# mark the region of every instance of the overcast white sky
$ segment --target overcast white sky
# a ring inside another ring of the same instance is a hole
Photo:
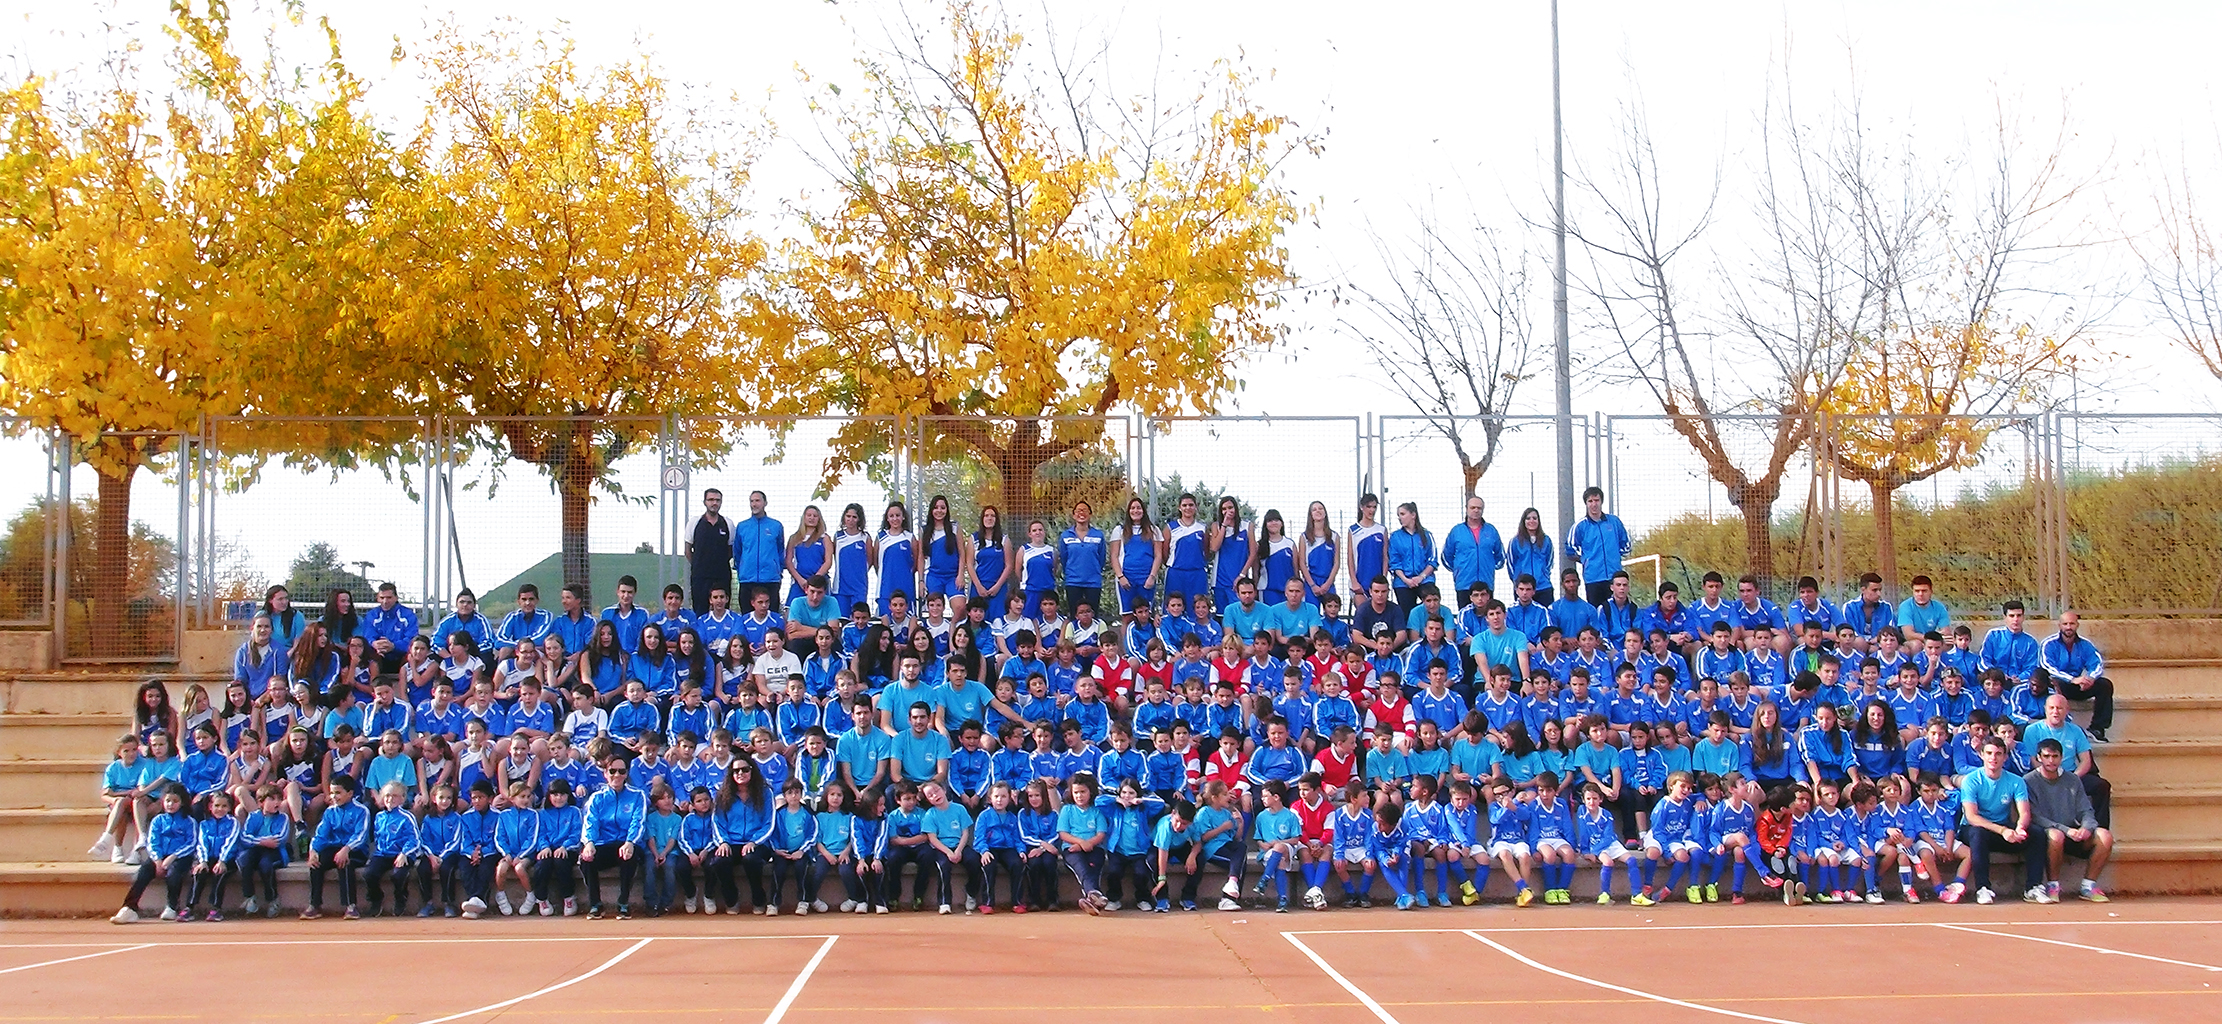
[[[1928,147],[1963,147],[1988,127],[2002,101],[2039,124],[2056,125],[2065,110],[2077,135],[2071,154],[2105,183],[2086,212],[2095,222],[2141,228],[2150,220],[2149,182],[2166,165],[2187,160],[2210,178],[2218,168],[2210,46],[2222,33],[2222,6],[2210,3],[1933,2],[1651,3],[1568,0],[1562,10],[1567,134],[1572,155],[1603,154],[1620,104],[1639,86],[1673,186],[1702,187],[1718,164],[1728,176],[1724,204],[1746,201],[1752,127],[1769,81],[1788,61],[1803,96],[1819,102],[1857,90],[1870,124]],[[1369,272],[1368,226],[1399,232],[1416,206],[1472,200],[1484,218],[1514,229],[1515,206],[1539,214],[1549,171],[1548,8],[1544,0],[1387,4],[1363,9],[1329,3],[1066,2],[1013,6],[1028,24],[1047,14],[1063,34],[1110,32],[1116,84],[1139,88],[1158,63],[1167,82],[1187,82],[1213,58],[1234,57],[1271,76],[1259,98],[1328,138],[1324,156],[1293,163],[1289,181],[1320,213],[1290,236],[1297,267],[1314,284]],[[447,17],[471,27],[504,18],[569,32],[588,62],[619,60],[643,50],[672,78],[765,104],[789,138],[771,145],[760,166],[758,206],[769,209],[807,182],[795,141],[811,134],[793,69],[801,65],[823,80],[854,81],[853,56],[882,44],[888,2],[685,3],[674,0],[335,4],[310,2],[310,14],[330,14],[357,70],[379,82],[373,98],[401,126],[415,119],[414,87],[385,58],[397,38],[409,46]],[[1367,371],[1317,303],[1289,309],[1290,345],[1247,369],[1239,412],[1344,415],[1396,411],[1379,374]],[[2135,298],[2111,315],[2107,354],[2084,376],[2084,408],[2212,410],[2217,383],[2159,342]],[[20,68],[53,69],[97,57],[101,24],[135,25],[158,53],[164,1],[63,4],[0,0],[0,49]],[[1547,444],[1539,437],[1484,484],[1499,520],[1526,504],[1530,470],[1548,473]],[[1576,410],[1648,412],[1639,396],[1577,382]],[[654,535],[652,516],[604,532],[599,511],[594,548],[624,550]],[[331,500],[329,493],[291,486],[269,509],[303,513]],[[290,536],[255,546],[274,576],[299,545]],[[1232,478],[1238,460],[1198,449],[1202,472]],[[1521,407],[1548,412],[1548,377],[1524,387]],[[24,459],[0,445],[3,478],[24,481]],[[414,531],[361,544],[417,550]],[[1595,348],[1576,314],[1577,350]],[[1547,272],[1534,305],[1548,313]],[[1537,350],[1548,351],[1547,316]]]

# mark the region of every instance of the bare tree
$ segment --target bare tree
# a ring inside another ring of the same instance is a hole
[[[2138,239],[2134,245],[2144,270],[2146,297],[2159,309],[2175,344],[2199,358],[2210,374],[2222,379],[2222,248],[2202,213],[2193,173],[2186,166],[2159,182],[2154,197],[2159,223],[2153,237]]]
[[[1378,291],[1353,286],[1358,312],[1338,319],[1338,329],[1366,345],[1370,361],[1450,445],[1459,462],[1465,496],[1473,496],[1497,455],[1518,384],[1527,379],[1534,324],[1528,310],[1529,254],[1523,247],[1508,253],[1502,233],[1468,216],[1447,229],[1441,218],[1426,210],[1411,237],[1399,243],[1376,232],[1373,239],[1384,282]]]
[[[1806,317],[1795,314],[1775,330],[1734,316],[1706,317],[1683,294],[1682,278],[1689,261],[1707,259],[1700,242],[1713,222],[1722,180],[1716,169],[1709,192],[1698,205],[1668,200],[1656,149],[1641,105],[1625,104],[1617,144],[1601,175],[1576,167],[1575,185],[1600,214],[1596,227],[1570,221],[1568,233],[1587,249],[1591,271],[1583,283],[1602,324],[1619,375],[1649,391],[1675,430],[1695,450],[1745,521],[1749,567],[1764,579],[1774,575],[1770,520],[1789,462],[1810,438],[1815,410],[1842,367],[1830,331],[1820,326],[1799,330]],[[1834,287],[1833,281],[1811,280],[1803,253],[1825,249],[1828,239],[1812,237],[1814,213],[1779,205],[1772,232],[1782,270],[1766,285],[1803,310],[1809,293]],[[1774,416],[1760,465],[1746,466],[1730,437],[1735,415],[1755,413]],[[1712,330],[1713,319],[1724,319],[1739,337]]]

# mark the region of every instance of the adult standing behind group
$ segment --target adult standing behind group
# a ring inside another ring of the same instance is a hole
[[[1441,563],[1451,574],[1456,592],[1455,599],[1458,607],[1463,608],[1468,604],[1471,593],[1478,588],[1494,589],[1495,576],[1505,563],[1504,548],[1499,530],[1484,519],[1484,500],[1478,496],[1468,496],[1465,501],[1464,520],[1448,531],[1442,546]]]
[[[749,517],[734,523],[732,530],[732,560],[737,585],[731,594],[733,607],[752,608],[754,594],[765,593],[776,606],[780,600],[779,585],[786,569],[786,539],[783,524],[766,514],[767,497],[760,489],[749,493]]]
[[[689,564],[689,591],[692,595],[693,609],[697,615],[709,612],[709,594],[716,586],[730,589],[731,579],[730,570],[733,563],[732,522],[721,515],[722,491],[709,487],[702,494],[703,512],[692,525],[683,553]]]
[[[1632,549],[1632,539],[1619,517],[1603,511],[1604,493],[1600,487],[1592,486],[1584,491],[1585,516],[1575,523],[1566,539],[1566,556],[1580,563],[1585,591],[1584,598],[1590,605],[1603,606],[1612,595],[1611,585],[1615,575],[1623,571],[1623,559]]]

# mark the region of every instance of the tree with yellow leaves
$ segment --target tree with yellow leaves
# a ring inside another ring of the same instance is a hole
[[[1896,491],[1947,471],[1975,466],[1991,434],[2007,422],[2002,415],[2046,401],[2042,386],[2047,377],[2064,370],[2062,342],[2027,325],[2000,325],[1993,316],[1974,323],[1942,324],[1858,339],[1843,377],[1821,407],[1828,417],[1818,440],[1822,458],[1840,477],[1867,485],[1872,499],[1877,538],[1877,571],[1894,592],[1898,578],[1893,526]]]
[[[702,143],[721,125],[699,123],[673,109],[663,80],[643,62],[590,71],[578,66],[567,44],[547,38],[480,40],[450,28],[425,58],[435,96],[413,150],[428,187],[377,214],[395,248],[378,306],[381,328],[421,370],[415,389],[427,410],[470,417],[461,440],[498,458],[526,461],[548,476],[561,504],[560,537],[564,580],[587,581],[587,526],[596,488],[623,500],[610,468],[623,455],[655,443],[666,415],[715,415],[746,410],[757,374],[739,356],[752,329],[734,295],[764,257],[764,246],[738,227],[747,163]]]
[[[318,260],[346,249],[361,206],[384,178],[381,139],[356,110],[361,92],[339,61],[335,39],[326,63],[299,74],[245,68],[233,50],[225,11],[177,3],[170,24],[178,79],[160,99],[150,98],[126,49],[111,57],[102,89],[81,94],[39,77],[0,93],[0,130],[7,132],[7,159],[0,162],[0,306],[7,318],[0,340],[0,408],[64,433],[99,480],[92,553],[90,653],[135,654],[120,631],[130,578],[130,488],[137,470],[178,456],[178,435],[199,429],[205,415],[345,411],[391,392],[368,380],[360,391],[328,385],[357,379],[356,350],[342,344],[318,353],[316,342],[349,336],[350,304],[336,296]]]
[[[1056,458],[1101,444],[1103,416],[1123,408],[1156,417],[1213,410],[1241,385],[1235,369],[1278,339],[1268,315],[1293,279],[1282,235],[1303,211],[1279,178],[1283,162],[1317,143],[1251,101],[1249,72],[1225,62],[1186,101],[1168,106],[1151,97],[1100,103],[1091,99],[1098,67],[1080,67],[1024,39],[995,7],[955,0],[945,11],[942,38],[914,24],[886,62],[861,61],[864,95],[849,99],[830,83],[816,101],[832,151],[821,158],[831,188],[821,202],[805,201],[805,233],[787,247],[774,294],[796,337],[764,357],[785,386],[765,407],[773,413],[923,417],[928,456],[968,451],[995,468],[1009,519],[1034,513],[1036,471]],[[897,442],[893,422],[865,420],[842,432],[823,468],[831,481]],[[1052,79],[1030,78],[1028,67],[1052,67]]]

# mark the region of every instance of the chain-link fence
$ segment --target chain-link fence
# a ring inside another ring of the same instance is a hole
[[[58,574],[60,648],[65,658],[110,661],[174,661],[182,640],[180,567],[190,558],[188,520],[194,439],[178,433],[109,433],[74,443],[62,487],[69,508],[57,524],[56,564],[67,568]]]
[[[0,545],[0,627],[59,629],[66,658],[145,661],[174,657],[183,629],[241,626],[270,583],[288,583],[312,612],[340,585],[364,593],[390,579],[433,620],[467,584],[491,617],[509,610],[518,582],[536,582],[552,607],[564,582],[587,582],[595,606],[610,604],[617,576],[634,575],[651,607],[662,584],[690,582],[684,551],[706,488],[723,490],[727,518],[744,518],[756,489],[791,537],[812,505],[832,529],[852,502],[875,532],[891,500],[905,501],[915,530],[938,494],[966,534],[992,503],[1018,538],[1037,516],[1061,532],[1082,499],[1108,533],[1134,493],[1164,522],[1182,491],[1200,495],[1208,519],[1221,495],[1235,498],[1251,528],[1271,509],[1300,537],[1310,503],[1320,501],[1338,538],[1353,520],[1360,492],[1416,503],[1437,535],[1459,519],[1464,480],[1448,439],[1423,417],[990,418],[214,420],[199,435],[115,434],[50,453],[45,433],[0,420],[0,478],[14,482]],[[1630,568],[1645,601],[1659,578],[1693,588],[1704,572],[1767,574],[1779,600],[1799,575],[1816,575],[1839,600],[1861,572],[1878,571],[1894,586],[1924,574],[1963,617],[1983,614],[2007,598],[2113,614],[2222,615],[2222,414],[2062,414],[2024,417],[1712,417],[1710,460],[1665,416],[1608,416],[1579,421],[1577,485],[1600,484],[1635,539]],[[1507,417],[1478,491],[1507,537],[1532,506],[1558,541],[1553,424],[1545,417]],[[1894,498],[1877,517],[1877,487]],[[126,488],[114,470],[136,464]]]
[[[369,607],[380,583],[393,582],[403,603],[424,610],[430,589],[428,519],[424,500],[434,439],[433,424],[416,418],[212,418],[201,446],[201,496],[192,528],[205,555],[194,568],[200,610],[210,623],[238,627],[250,620],[270,585],[286,585],[295,605],[315,616],[344,589],[357,607]]]
[[[2016,598],[2048,611],[2057,603],[2054,558],[2047,544],[2054,512],[2046,420],[2041,417],[1901,416],[1831,416],[1825,422],[1826,453],[1840,483],[1836,519],[1848,578],[1871,571],[1883,576],[1887,596],[1895,599],[1907,580],[1925,574],[1935,583],[1937,595],[1961,617],[1995,614],[2002,601]]]
[[[2124,613],[2212,615],[2222,612],[2222,414],[2072,414],[2056,419],[2059,470],[2065,494],[2067,598],[2076,608]]]
[[[1731,581],[1748,572],[1759,576],[1773,600],[1789,600],[1798,576],[1815,575],[1828,587],[1834,575],[1824,560],[1829,522],[1826,487],[1811,458],[1814,421],[1774,416],[1720,415],[1679,424],[1665,416],[1607,416],[1603,429],[1608,467],[1605,508],[1621,518],[1634,541],[1628,567],[1636,596],[1647,600],[1655,581],[1675,581],[1683,594],[1693,596],[1704,573],[1715,570]],[[1692,432],[1705,442],[1710,454],[1702,454],[1689,436]]]
[[[0,529],[0,626],[45,627],[51,620],[51,586],[58,511],[52,435],[18,420],[0,419],[0,515],[5,517]]]
[[[1540,528],[1551,539],[1552,567],[1537,579],[1539,587],[1555,588],[1564,523],[1579,513],[1578,492],[1593,481],[1588,446],[1579,440],[1589,427],[1586,417],[1575,417],[1575,509],[1559,508],[1555,419],[1547,416],[1463,417],[1452,420],[1421,416],[1379,416],[1376,459],[1384,525],[1395,529],[1394,507],[1408,500],[1417,504],[1421,522],[1438,537],[1463,518],[1466,465],[1482,471],[1475,481],[1475,494],[1484,500],[1485,516],[1509,546],[1521,526],[1525,509],[1536,509]],[[1509,577],[1501,577],[1492,591],[1510,601]]]

